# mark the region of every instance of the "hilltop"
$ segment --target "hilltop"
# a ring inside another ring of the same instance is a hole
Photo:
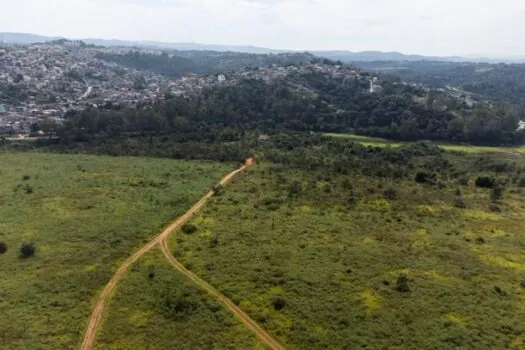
[[[475,62],[525,62],[525,57],[492,57],[472,56],[468,57],[454,56],[435,56],[412,54],[397,52],[369,51],[362,51],[358,52],[345,50],[318,50],[312,49],[311,53],[317,56],[345,62],[354,62],[365,61],[369,62],[378,61],[422,61]],[[140,41],[111,39],[89,38],[77,39],[89,44],[93,44],[98,46],[119,47],[127,47],[161,49],[179,50],[184,51],[190,50],[228,52],[234,52],[258,54],[271,54],[293,52],[294,50],[268,48],[249,45],[225,45],[194,43],[177,43],[153,41]],[[56,37],[22,33],[0,33],[0,39],[3,38],[3,42],[9,44],[27,44],[38,43],[60,39],[64,37]]]

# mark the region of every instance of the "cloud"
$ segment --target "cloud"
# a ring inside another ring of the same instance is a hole
[[[400,51],[414,53],[450,55],[465,54],[515,55],[525,54],[525,44],[520,37],[525,27],[525,2],[516,0],[396,0],[184,0],[45,0],[0,0],[0,16],[1,30],[65,36],[78,38],[93,37],[180,42],[195,42],[225,44],[249,44],[276,48],[301,50],[330,49]]]

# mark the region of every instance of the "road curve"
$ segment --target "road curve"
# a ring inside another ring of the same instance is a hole
[[[80,350],[91,350],[95,342],[97,332],[102,323],[105,312],[116,287],[127,271],[130,266],[146,253],[169,236],[173,232],[189,220],[194,213],[201,209],[204,205],[214,194],[213,190],[207,193],[203,198],[162,232],[127,259],[123,263],[114,274],[109,282],[105,287],[99,297],[90,317],[88,326],[85,332],[83,341]],[[245,170],[249,163],[233,171],[224,177],[220,182],[221,185],[225,185],[235,176],[239,173]]]
[[[231,312],[248,328],[255,333],[255,334],[265,345],[274,350],[284,350],[284,347],[263,329],[242,310],[229,299],[209,284],[187,269],[177,260],[174,257],[169,251],[167,240],[169,236],[166,236],[161,242],[161,247],[164,254],[174,268],[194,282],[196,284],[206,291],[220,302]]]

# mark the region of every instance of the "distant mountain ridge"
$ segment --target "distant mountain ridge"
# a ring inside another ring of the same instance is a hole
[[[424,61],[469,62],[486,62],[490,63],[505,62],[503,63],[525,62],[525,56],[521,57],[494,58],[482,57],[437,56],[430,56],[393,52],[371,51],[354,52],[343,50],[315,50],[309,52],[317,56],[345,62],[401,61]],[[88,44],[92,44],[102,46],[113,46],[136,47],[179,50],[180,51],[193,50],[227,52],[236,52],[256,54],[273,54],[289,52],[294,52],[294,50],[283,50],[260,47],[248,45],[224,45],[192,43],[171,43],[155,41],[135,41],[111,39],[86,38],[81,40]],[[0,43],[24,45],[34,43],[65,39],[64,37],[56,37],[25,33],[20,33],[0,32]]]

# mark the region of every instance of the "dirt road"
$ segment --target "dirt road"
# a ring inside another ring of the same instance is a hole
[[[187,269],[178,261],[177,261],[169,251],[168,244],[168,237],[165,237],[161,242],[162,251],[173,267],[186,276],[196,284],[206,291],[220,302],[231,312],[248,328],[255,333],[258,338],[269,348],[275,350],[284,350],[284,347],[263,329],[258,325],[243,311],[229,299],[209,284]]]
[[[167,245],[167,240],[170,234],[179,228],[191,218],[194,213],[201,209],[208,200],[213,196],[214,192],[210,191],[188,211],[152,240],[127,259],[119,268],[105,287],[99,297],[91,315],[81,348],[81,350],[91,350],[95,342],[97,332],[102,323],[105,312],[116,287],[127,271],[129,267],[147,252],[160,243],[162,249],[172,265],[182,267],[177,269],[218,299],[232,312],[240,318],[246,326],[256,333],[259,338],[272,349],[284,349],[241,310],[212,287],[184,268],[169,252]],[[250,160],[246,165],[226,175],[220,182],[221,185],[225,185],[235,176],[246,169],[251,163]]]

